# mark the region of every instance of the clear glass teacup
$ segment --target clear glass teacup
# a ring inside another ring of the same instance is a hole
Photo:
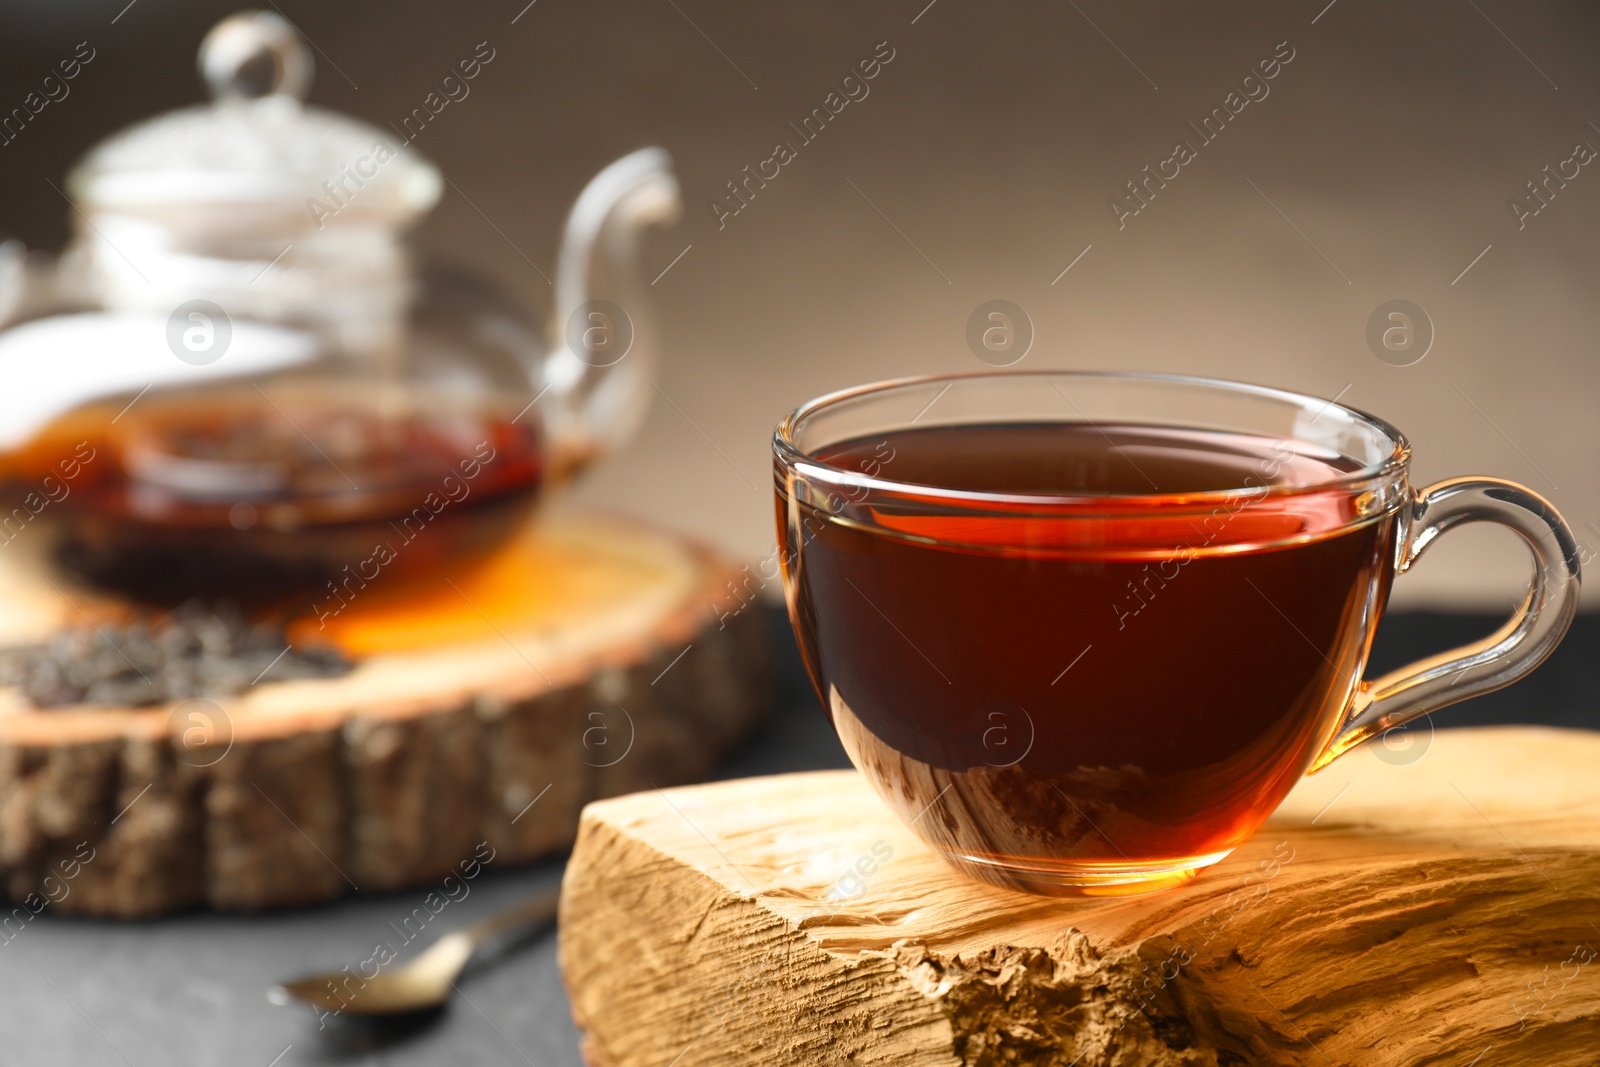
[[[807,403],[781,421],[774,437],[777,513],[785,592],[808,671],[853,762],[904,821],[956,867],[989,882],[1051,895],[1141,892],[1179,884],[1227,855],[1265,820],[1298,780],[1366,740],[1445,705],[1507,685],[1536,667],[1562,638],[1576,611],[1581,576],[1574,537],[1552,505],[1526,487],[1492,478],[1454,478],[1415,492],[1408,483],[1409,444],[1389,423],[1336,403],[1264,387],[1195,378],[1112,373],[1010,372],[900,380],[846,390]],[[1448,528],[1488,520],[1514,529],[1532,550],[1534,574],[1521,608],[1491,637],[1369,681],[1361,676],[1392,583]]]

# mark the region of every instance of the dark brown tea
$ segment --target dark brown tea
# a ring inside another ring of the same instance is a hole
[[[300,613],[324,599],[333,605],[374,581],[427,572],[494,547],[516,528],[544,480],[545,458],[537,426],[455,409],[445,403],[397,408],[379,392],[279,386],[271,396],[245,385],[141,398],[121,412],[94,406],[66,415],[23,448],[0,456],[0,541],[20,538],[35,521],[48,529],[57,561],[96,584],[156,605],[196,598],[225,599],[252,607],[280,603]]]
[[[787,487],[779,485],[779,511],[792,612],[808,670],[852,758],[903,817],[953,858],[971,865],[1036,871],[1047,882],[1054,867],[1137,873],[1150,858],[1209,858],[1235,847],[1265,819],[1331,737],[1359,679],[1390,582],[1397,533],[1392,510],[1369,513],[1371,498],[1336,482],[1357,467],[1312,445],[1278,438],[1128,424],[1030,423],[918,427],[829,446],[814,453],[822,463],[910,485],[864,487],[837,507],[799,500],[786,516]],[[962,500],[916,486],[1010,496]]]

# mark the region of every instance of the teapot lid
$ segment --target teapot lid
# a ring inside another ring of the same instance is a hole
[[[377,220],[400,227],[430,209],[440,197],[441,178],[437,168],[407,147],[403,138],[362,121],[302,103],[312,77],[312,62],[303,41],[292,25],[276,13],[255,11],[236,14],[215,25],[201,44],[198,64],[215,100],[153,117],[108,138],[92,149],[67,178],[70,195],[85,211],[148,216],[198,208],[211,217],[220,209],[262,212],[279,222],[295,213],[318,229],[334,221]]]

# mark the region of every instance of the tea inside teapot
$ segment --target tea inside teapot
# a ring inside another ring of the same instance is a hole
[[[357,581],[428,570],[484,552],[504,540],[532,507],[547,471],[538,423],[402,393],[391,397],[357,383],[303,381],[271,385],[228,384],[141,399],[118,416],[121,399],[82,407],[52,424],[22,448],[0,456],[0,527],[18,526],[18,515],[31,515],[28,499],[48,501],[57,562],[100,585],[151,603],[177,603],[196,596],[260,604]],[[62,457],[78,457],[73,479],[58,468]],[[63,488],[57,501],[39,494],[48,481]]]

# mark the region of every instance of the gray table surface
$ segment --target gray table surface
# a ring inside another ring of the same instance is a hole
[[[366,958],[379,940],[398,941],[393,928],[422,903],[426,888],[403,893],[357,897],[322,907],[249,917],[195,913],[130,924],[56,916],[46,910],[0,950],[0,1067],[71,1064],[81,1067],[155,1067],[161,1065],[284,1067],[306,1064],[530,1064],[539,1067],[578,1067],[582,1063],[556,961],[554,937],[547,933],[512,949],[464,978],[460,997],[427,1025],[402,1034],[341,1025],[321,1031],[309,1009],[276,1007],[265,998],[273,981],[317,968],[334,968]],[[1516,721],[1599,727],[1593,651],[1600,634],[1600,618],[1582,617],[1564,646],[1540,672],[1514,688],[1443,713],[1440,725]],[[775,614],[774,631],[781,645],[780,699],[776,716],[718,774],[722,778],[847,764],[798,667],[783,621]],[[446,929],[493,913],[559,881],[560,862],[507,871],[485,870],[462,899],[447,905],[426,932],[403,950],[409,956]],[[1493,629],[1498,619],[1416,615],[1386,619],[1374,660],[1380,669]]]

